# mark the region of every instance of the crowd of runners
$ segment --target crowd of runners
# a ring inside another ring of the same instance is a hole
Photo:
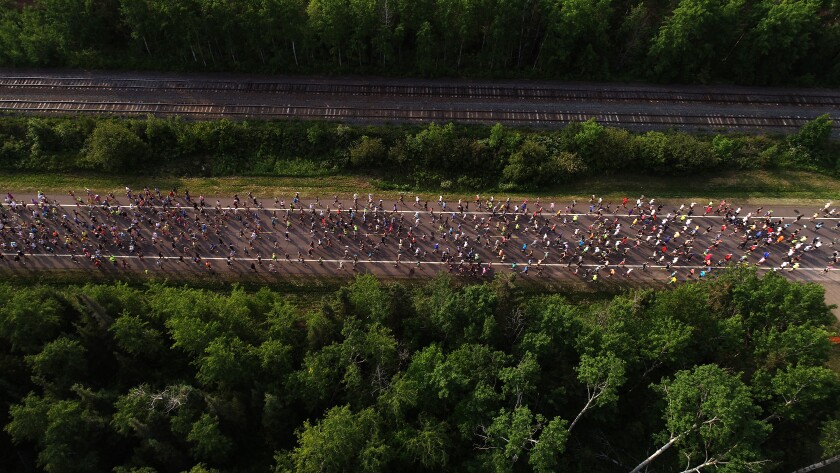
[[[610,202],[593,195],[588,201],[559,203],[476,196],[468,200],[449,201],[443,196],[428,200],[415,195],[386,203],[370,194],[303,200],[298,196],[260,198],[249,193],[220,200],[191,195],[188,190],[126,189],[123,195],[98,194],[89,189],[52,199],[42,193],[22,199],[8,192],[0,206],[0,265],[26,265],[33,257],[66,259],[81,267],[153,270],[181,266],[208,272],[227,270],[275,273],[294,272],[294,265],[332,266],[331,271],[375,271],[377,266],[390,265],[411,274],[425,265],[463,275],[485,277],[502,270],[539,277],[562,272],[596,283],[601,278],[628,278],[652,272],[671,281],[704,277],[716,268],[736,264],[750,264],[778,270],[817,269],[828,272],[838,260],[838,251],[834,248],[840,224],[831,202],[805,214],[794,208],[784,216],[762,208],[740,208],[726,201],[665,203],[644,196]]]

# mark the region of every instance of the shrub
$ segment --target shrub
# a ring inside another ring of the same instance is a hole
[[[148,146],[141,139],[122,124],[114,121],[103,121],[98,123],[86,143],[81,164],[85,167],[112,172],[117,171],[125,171],[139,168],[138,163],[146,160],[148,153]]]
[[[381,163],[386,156],[387,152],[386,146],[380,138],[374,138],[364,135],[361,139],[350,151],[350,162],[354,167],[363,168],[371,167]]]

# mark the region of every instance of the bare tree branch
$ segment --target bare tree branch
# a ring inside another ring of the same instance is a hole
[[[840,461],[840,455],[836,455],[800,469],[793,472],[794,473],[807,473],[824,467],[837,462]]]

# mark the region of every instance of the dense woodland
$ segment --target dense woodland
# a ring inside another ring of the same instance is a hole
[[[0,64],[9,66],[64,66],[90,68],[131,68],[298,73],[310,72],[528,77],[593,80],[637,80],[763,84],[840,85],[840,0],[291,0],[0,0]]]
[[[639,134],[590,122],[572,124],[559,131],[506,129],[499,124],[491,128],[431,124],[427,126],[356,126],[319,122],[233,122],[224,120],[195,122],[166,119],[124,120],[84,117],[60,118],[0,117],[0,165],[6,171],[63,172],[78,171],[149,175],[225,176],[232,175],[294,176],[327,176],[333,174],[363,173],[379,178],[384,189],[435,188],[472,191],[482,189],[519,190],[549,190],[577,178],[627,172],[657,176],[688,175],[746,169],[776,169],[809,170],[840,175],[840,143],[830,140],[832,123],[825,115],[804,126],[797,134],[784,137],[727,134],[709,135],[654,131]]]
[[[122,284],[0,286],[0,454],[5,472],[169,472],[470,471],[479,472],[628,471],[643,464],[652,472],[699,471],[788,471],[840,454],[840,377],[826,365],[831,352],[828,329],[834,321],[818,284],[793,284],[781,275],[739,270],[667,290],[635,290],[614,297],[571,301],[559,293],[539,292],[502,277],[488,283],[460,285],[445,274],[423,284],[383,284],[365,275],[327,295],[291,294],[265,288],[252,292],[236,286],[223,292],[153,282],[136,288]]]

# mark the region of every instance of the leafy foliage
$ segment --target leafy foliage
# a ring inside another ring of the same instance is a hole
[[[32,118],[0,117],[0,137],[6,141],[0,149],[0,160],[12,170],[101,171],[137,174],[155,173],[196,176],[253,175],[325,175],[363,171],[400,186],[459,188],[466,190],[489,188],[530,190],[549,189],[579,177],[628,172],[656,175],[694,175],[718,171],[770,167],[840,173],[840,143],[829,140],[833,124],[827,115],[808,123],[796,134],[786,138],[777,136],[707,135],[653,131],[637,134],[599,124],[593,120],[571,124],[559,131],[509,130],[498,124],[492,127],[469,127],[432,123],[425,127],[349,126],[344,124],[281,122],[182,121],[173,119],[118,120],[99,118]]]
[[[86,68],[136,68],[278,72],[381,73],[402,75],[540,77],[555,79],[623,79],[695,82],[726,81],[753,84],[778,84],[787,83],[837,85],[840,77],[837,65],[838,3],[818,0],[755,1],[731,0],[683,0],[664,3],[651,0],[473,0],[469,2],[450,0],[346,0],[180,0],[176,2],[161,0],[36,0],[32,2],[3,1],[0,11],[0,65],[67,66]]]
[[[833,321],[819,286],[791,282],[775,273],[762,277],[749,270],[734,270],[665,291],[636,290],[597,302],[571,303],[558,294],[524,291],[511,279],[462,285],[444,275],[418,287],[383,283],[364,275],[319,301],[308,301],[265,288],[252,293],[236,285],[225,293],[153,282],[141,288],[123,284],[74,286],[0,286],[0,414],[4,427],[0,449],[6,471],[224,472],[229,471],[536,471],[629,471],[634,464],[649,471],[726,468],[730,471],[793,469],[837,454],[839,376],[825,365],[832,351],[827,342]],[[86,319],[93,307],[107,326],[93,331]]]
[[[85,157],[82,161],[83,165],[110,172],[123,171],[136,166],[136,162],[142,163],[148,152],[148,145],[133,132],[120,123],[109,121],[103,121],[98,123],[87,141]]]

